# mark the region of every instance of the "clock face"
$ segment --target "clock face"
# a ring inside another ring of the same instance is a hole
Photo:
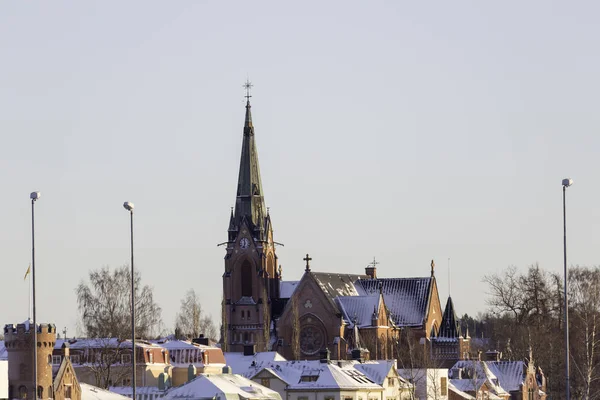
[[[240,248],[245,249],[249,248],[250,242],[248,238],[242,238],[239,243],[240,244]]]

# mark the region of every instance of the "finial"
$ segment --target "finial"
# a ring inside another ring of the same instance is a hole
[[[282,267],[280,263],[278,270],[279,279],[283,278],[282,277]]]
[[[382,294],[383,294],[383,286],[382,281],[379,281],[379,293]]]
[[[433,259],[431,262],[431,275],[433,278],[434,274],[434,272],[435,264]]]
[[[253,85],[249,80],[248,77],[247,79],[243,86],[246,91],[246,95],[245,96],[247,100],[247,103],[249,103],[249,98],[253,96],[250,95],[251,87],[252,89]]]
[[[375,268],[376,266],[377,264],[378,266],[379,262],[377,262],[375,257],[374,257],[372,262],[369,264],[367,264],[371,267]]]
[[[305,258],[302,260],[306,261],[306,266],[305,270],[306,272],[310,272],[310,260],[311,262],[312,258],[310,258],[308,253],[307,253]]]

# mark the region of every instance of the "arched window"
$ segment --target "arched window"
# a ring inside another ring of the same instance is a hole
[[[38,386],[37,392],[37,396],[39,399],[43,399],[43,388],[42,386]]]
[[[252,295],[252,267],[248,261],[244,261],[241,268],[241,282],[242,296],[246,296],[251,297]]]
[[[19,388],[19,398],[22,399],[26,399],[28,398],[28,394],[27,387],[23,385],[22,384]]]
[[[268,258],[267,259],[267,273],[268,273],[270,278],[274,278],[275,276],[274,258],[272,254],[269,254]]]
[[[244,342],[247,343],[248,343],[249,339],[249,336],[247,332],[245,333],[244,334]]]

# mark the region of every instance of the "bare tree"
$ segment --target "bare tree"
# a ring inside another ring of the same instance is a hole
[[[300,324],[298,306],[296,296],[292,296],[291,302],[292,312],[292,319],[291,323],[292,327],[291,343],[291,347],[293,359],[298,360],[300,359]]]
[[[262,303],[263,325],[263,335],[264,347],[264,351],[270,351],[270,321],[271,321],[270,317],[269,300],[268,298],[266,286],[264,286],[263,289]]]
[[[112,271],[107,267],[90,271],[89,276],[89,283],[81,282],[76,289],[78,305],[83,329],[89,338],[112,338],[123,339],[131,337],[131,277],[130,268],[126,265]],[[136,336],[147,338],[152,337],[159,330],[161,322],[161,309],[154,301],[152,288],[147,285],[141,287],[141,275],[137,270],[134,276],[136,317],[135,322]]]
[[[112,338],[89,339],[83,356],[83,361],[86,368],[94,378],[96,386],[107,389],[111,386],[119,386],[124,384],[131,376],[131,342],[127,341],[125,342]]]
[[[217,337],[217,331],[211,317],[207,315],[203,315],[203,311],[198,297],[193,289],[190,289],[181,301],[180,311],[177,315],[176,320],[176,330],[189,339],[198,338],[202,334],[209,338],[214,339]]]

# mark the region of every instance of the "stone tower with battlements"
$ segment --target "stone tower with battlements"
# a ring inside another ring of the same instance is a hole
[[[35,399],[33,372],[33,326],[27,322],[17,325],[9,324],[4,326],[4,336],[5,344],[8,354],[9,398]],[[38,324],[37,329],[37,349],[38,393],[37,398],[44,399],[53,398],[52,352],[56,341],[56,327],[52,324]]]

